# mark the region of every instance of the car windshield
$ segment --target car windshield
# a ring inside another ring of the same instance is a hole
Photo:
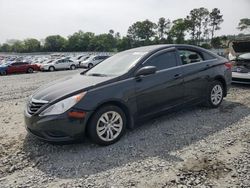
[[[4,63],[0,66],[8,66],[12,64],[10,63],[6,62],[8,63]]]
[[[147,52],[141,52],[129,51],[126,51],[119,53],[105,60],[91,69],[86,73],[86,75],[93,76],[117,76],[121,75],[125,73],[135,65],[143,56],[147,54]]]
[[[250,59],[250,53],[246,53],[241,55],[237,58],[242,59]]]

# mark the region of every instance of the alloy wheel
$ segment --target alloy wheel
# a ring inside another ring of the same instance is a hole
[[[101,115],[97,123],[96,129],[98,137],[102,140],[105,141],[112,141],[118,137],[121,133],[123,128],[123,122],[122,118],[120,114],[114,111],[109,111]]]
[[[223,97],[223,90],[221,86],[222,85],[215,85],[212,90],[211,93],[211,101],[213,105],[217,105],[220,104],[221,101]]]

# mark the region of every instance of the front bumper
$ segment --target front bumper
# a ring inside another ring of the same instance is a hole
[[[82,138],[83,138],[88,118],[89,118],[91,113],[90,112],[86,113],[86,114],[85,118],[81,119],[77,119],[68,117],[67,113],[66,113],[59,115],[54,115],[41,117],[37,115],[35,115],[31,116],[26,110],[24,114],[25,120],[25,126],[28,132],[37,137],[40,139],[52,142],[60,142],[76,140]]]
[[[248,84],[250,84],[250,73],[244,73],[232,72],[232,83]]]

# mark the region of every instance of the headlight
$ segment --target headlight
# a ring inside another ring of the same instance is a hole
[[[57,115],[61,114],[65,112],[76,104],[83,98],[86,93],[86,92],[82,93],[81,93],[65,99],[56,103],[53,105],[49,107],[40,113],[39,116],[56,115]]]

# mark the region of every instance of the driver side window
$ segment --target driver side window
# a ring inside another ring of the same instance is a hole
[[[161,54],[154,56],[148,60],[145,64],[145,66],[155,66],[157,70],[157,71],[166,69],[177,66],[176,54],[175,51],[168,51],[170,52],[165,52]]]

